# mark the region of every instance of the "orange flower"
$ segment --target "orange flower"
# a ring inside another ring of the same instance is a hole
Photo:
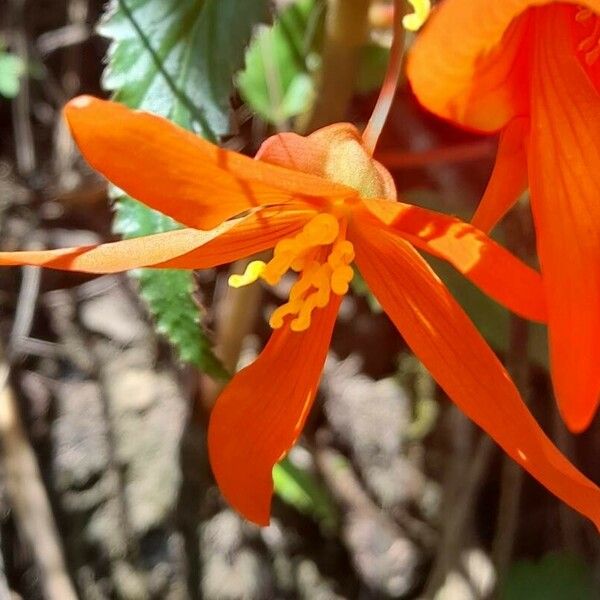
[[[266,264],[255,260],[244,274],[232,277],[232,285],[246,285],[259,277],[272,286],[289,270],[299,273],[288,302],[275,310],[269,321],[275,332],[256,362],[239,372],[220,396],[211,416],[208,439],[211,464],[218,483],[227,500],[248,519],[260,524],[268,524],[272,491],[272,467],[296,441],[313,402],[339,306],[353,275],[350,265],[355,262],[392,321],[441,386],[465,413],[495,438],[510,456],[559,497],[600,525],[600,490],[565,459],[536,424],[501,364],[415,247],[446,260],[478,286],[507,307],[531,319],[545,319],[541,277],[472,226],[440,214],[398,202],[391,177],[366,151],[354,126],[340,123],[304,137],[285,132],[266,140],[255,160],[214,146],[156,116],[127,109],[117,104],[82,96],[66,105],[66,115],[77,143],[90,164],[131,195],[187,225],[187,229],[98,246],[37,252],[0,253],[0,265],[30,264],[96,273],[120,271],[136,267],[209,268],[274,247],[273,258]]]
[[[424,105],[438,115],[470,128],[486,132],[501,131],[498,157],[488,188],[472,222],[485,231],[492,228],[529,184],[548,309],[551,366],[554,387],[561,414],[571,431],[585,430],[597,410],[600,391],[600,207],[600,1],[556,2],[545,0],[444,0],[415,44],[408,61],[408,75],[417,96]]]

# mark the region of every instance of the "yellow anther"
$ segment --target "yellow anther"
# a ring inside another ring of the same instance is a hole
[[[412,31],[418,31],[426,21],[431,11],[431,0],[408,0],[411,5],[412,5],[414,12],[408,15],[404,16],[402,23],[405,29]]]
[[[308,299],[313,298],[316,306],[323,309],[328,303],[330,298],[331,286],[330,280],[332,271],[328,264],[324,264],[319,267],[313,278],[313,286],[317,289]]]
[[[228,285],[234,288],[239,288],[253,283],[259,279],[265,270],[266,266],[265,262],[258,260],[249,263],[246,268],[244,273],[242,275],[236,274],[229,276]]]
[[[321,213],[312,219],[306,224],[298,238],[301,243],[305,243],[307,247],[313,247],[321,245],[327,245],[333,243],[339,235],[339,222],[334,216],[328,213]]]
[[[347,240],[337,241],[333,248],[333,249],[328,258],[328,262],[333,269],[340,265],[349,264],[353,261],[355,257],[354,248],[351,242]]]
[[[305,253],[297,257],[291,264],[291,269],[299,273],[306,269],[307,265],[310,264],[310,256]]]
[[[346,294],[349,288],[349,284],[352,280],[354,275],[353,269],[349,265],[344,265],[336,268],[331,275],[331,290],[337,295],[341,296]]]
[[[269,324],[272,329],[278,329],[283,326],[285,317],[291,315],[296,315],[301,309],[303,304],[303,300],[295,300],[284,304],[275,309],[270,317]]]
[[[312,287],[313,283],[314,277],[321,265],[316,261],[312,261],[306,266],[298,280],[291,288],[289,297],[291,302],[300,298]]]
[[[296,319],[291,322],[290,327],[292,331],[299,332],[307,330],[310,326],[312,313],[318,305],[317,302],[316,294],[313,294],[304,301]]]

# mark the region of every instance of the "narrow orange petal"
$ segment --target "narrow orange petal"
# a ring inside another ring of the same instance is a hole
[[[246,217],[229,221],[208,232],[191,229],[185,229],[100,245],[41,251],[0,252],[0,266],[29,265],[42,266],[53,269],[94,273],[113,273],[144,267],[194,269],[207,268],[233,261],[273,247],[281,239],[294,235],[315,212],[304,209],[292,210],[268,207],[252,213]]]
[[[355,224],[351,232],[356,252],[357,263],[369,286],[408,344],[448,395],[470,418],[495,439],[505,452],[559,498],[600,526],[600,489],[577,470],[560,452],[546,436],[528,410],[507,373],[465,314],[435,274],[409,243],[383,229],[364,221]]]
[[[514,312],[528,319],[542,321],[546,320],[545,292],[541,276],[475,227],[456,218],[404,203],[375,200],[368,200],[363,203],[381,221],[393,230],[419,248],[450,263],[462,274],[495,300]]]
[[[255,362],[238,373],[219,397],[211,415],[208,434],[210,462],[220,490],[231,505],[248,519],[260,525],[267,525],[269,521],[271,498],[273,489],[272,468],[292,446],[299,436],[308,413],[315,397],[320,376],[325,360],[340,300],[336,295],[326,308],[315,311],[310,329],[299,333],[292,332],[287,326],[274,332],[266,347]]]
[[[279,204],[303,198],[315,201],[322,197],[345,197],[356,195],[353,190],[318,177],[266,164],[215,146],[160,117],[145,112],[133,111],[116,103],[83,96],[70,101],[65,108],[65,115],[77,144],[89,164],[131,196],[189,226],[201,229],[211,229],[226,219],[258,206]]]
[[[528,183],[526,141],[529,130],[529,120],[524,118],[517,118],[510,122],[501,133],[496,161],[488,185],[472,220],[473,225],[482,231],[489,232],[516,202],[521,194],[526,190]]]
[[[569,32],[571,10],[561,6],[539,12],[536,16],[538,35],[535,53],[532,87],[532,127],[529,152],[529,172],[532,206],[536,228],[540,263],[546,287],[549,318],[550,356],[554,388],[563,418],[572,431],[581,431],[588,426],[597,409],[600,389],[600,261],[600,96],[588,78],[574,53]]]

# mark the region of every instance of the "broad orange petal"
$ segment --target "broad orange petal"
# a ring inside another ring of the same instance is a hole
[[[294,210],[268,207],[255,212],[246,217],[229,221],[208,232],[191,229],[186,229],[99,245],[41,251],[0,252],[0,266],[30,265],[41,266],[53,269],[94,273],[113,273],[144,267],[194,269],[208,268],[233,261],[273,247],[281,239],[294,235],[316,213],[305,209]]]
[[[323,197],[336,198],[357,195],[354,190],[318,177],[266,164],[216,146],[158,116],[146,112],[134,111],[116,103],[83,96],[70,101],[65,108],[65,114],[76,142],[88,162],[114,184],[138,200],[186,225],[201,229],[211,229],[226,219],[258,206],[279,204],[304,198],[313,203]]]
[[[528,410],[507,373],[468,318],[435,274],[409,243],[384,229],[364,221],[354,224],[351,233],[356,252],[357,264],[371,289],[408,344],[448,395],[472,420],[493,437],[505,452],[559,498],[600,526],[600,489],[577,470],[560,452],[546,436]]]
[[[554,0],[442,0],[433,13],[410,51],[407,64],[407,74],[415,94],[424,106],[439,116],[480,131],[498,131],[514,118],[529,113],[529,79],[531,48],[535,34],[531,27],[531,9],[551,5],[553,9],[562,4]],[[566,0],[565,3],[588,8],[600,15],[600,0]]]
[[[600,389],[600,182],[600,96],[591,83],[573,52],[568,32],[569,7],[557,7],[538,12],[536,26],[539,32],[535,55],[532,101],[532,127],[529,152],[529,177],[541,268],[546,286],[549,317],[550,356],[554,388],[563,418],[572,431],[581,431],[588,426],[597,409]]]
[[[414,92],[424,106],[438,115],[468,127],[484,131],[496,131],[512,119],[526,112],[528,87],[526,83],[527,65],[528,17],[519,18],[526,9],[544,2],[532,0],[444,0],[432,14],[409,54],[407,66],[408,77]]]
[[[261,525],[269,524],[270,506],[273,489],[272,468],[292,446],[299,436],[316,394],[320,376],[325,360],[340,300],[336,295],[326,308],[315,310],[310,328],[302,333],[292,332],[287,326],[274,332],[266,347],[255,362],[238,373],[219,397],[211,415],[208,434],[208,443],[211,466],[221,492],[231,505],[249,520]]]
[[[510,122],[501,133],[495,165],[485,192],[472,219],[473,226],[488,233],[516,202],[521,194],[526,190],[528,183],[526,139],[529,133],[529,120],[524,118],[517,118]]]
[[[404,203],[375,200],[368,200],[363,203],[378,219],[417,247],[448,262],[492,298],[514,312],[528,319],[546,321],[545,292],[541,276],[475,227],[456,218]]]

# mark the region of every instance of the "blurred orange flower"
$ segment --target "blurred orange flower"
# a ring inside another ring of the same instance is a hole
[[[597,410],[600,391],[600,205],[600,1],[558,2],[543,0],[443,0],[409,54],[408,75],[418,99],[431,111],[466,127],[486,132],[501,131],[499,150],[493,174],[473,222],[484,231],[492,228],[529,184],[541,267],[547,297],[552,378],[561,414],[571,431],[585,430]]]
[[[195,269],[213,267],[274,247],[271,261],[250,263],[246,273],[231,277],[232,286],[246,285],[259,278],[274,286],[289,269],[298,273],[287,303],[276,309],[269,320],[274,333],[257,361],[237,373],[218,399],[211,416],[208,439],[211,464],[222,493],[237,510],[257,524],[269,523],[273,466],[297,440],[315,396],[340,303],[354,274],[350,265],[355,261],[378,300],[413,350],[456,404],[488,433],[519,463],[556,495],[600,525],[600,489],[578,472],[548,439],[528,411],[502,365],[415,247],[446,260],[493,298],[526,317],[544,321],[545,309],[541,277],[475,228],[454,218],[398,202],[392,177],[365,150],[357,130],[350,124],[336,124],[304,137],[289,133],[279,134],[265,141],[255,160],[214,146],[152,114],[131,111],[117,104],[82,96],[67,104],[66,115],[78,145],[90,164],[127,193],[187,225],[187,229],[97,246],[36,252],[0,253],[0,265],[30,264],[96,273],[113,272],[139,267]]]

